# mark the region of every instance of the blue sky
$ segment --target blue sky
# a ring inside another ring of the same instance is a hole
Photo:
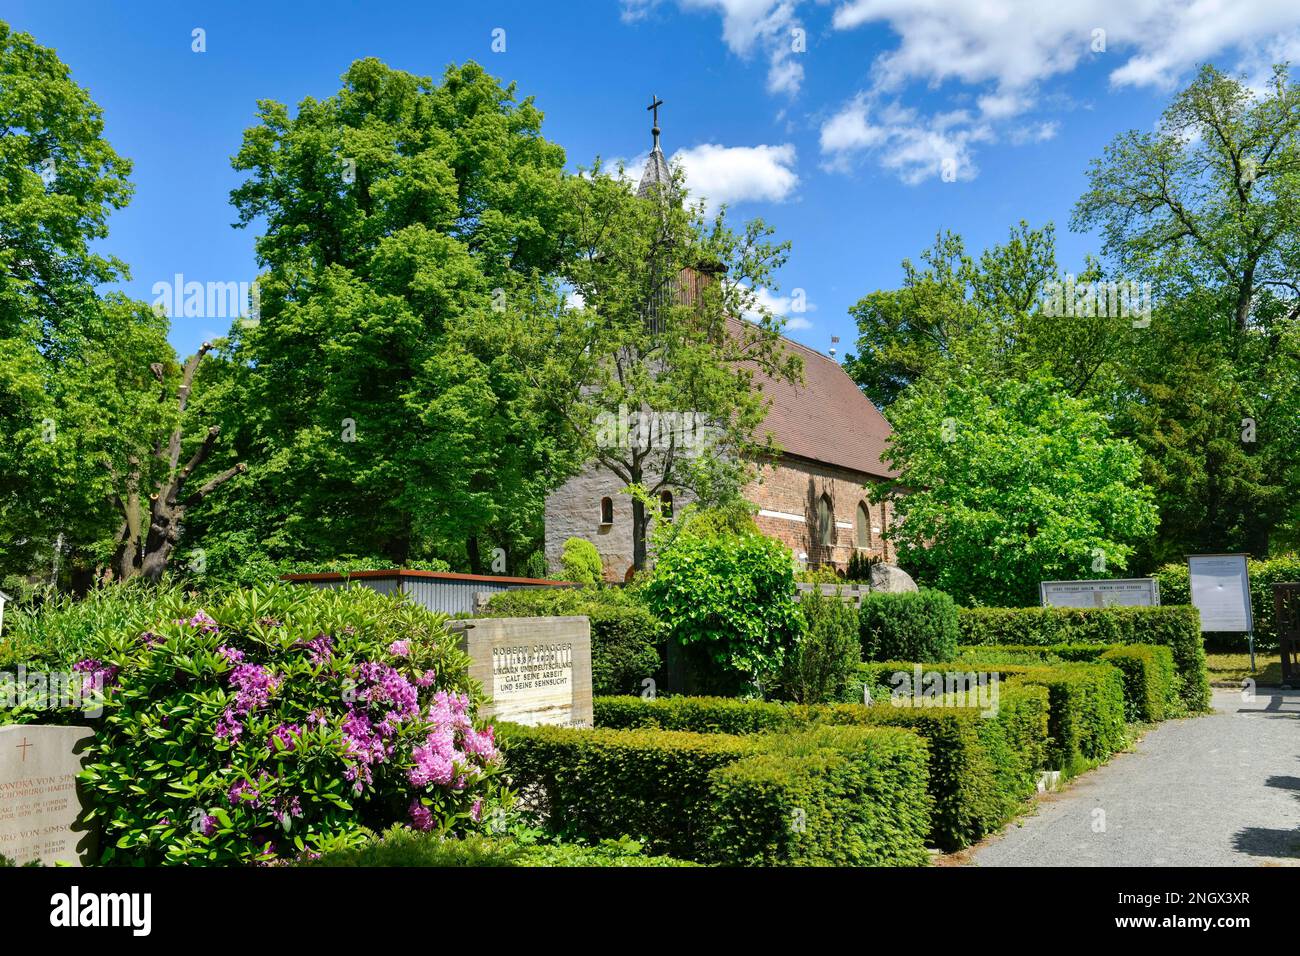
[[[1017,220],[1057,223],[1062,264],[1074,270],[1099,242],[1068,230],[1070,209],[1084,187],[1087,165],[1119,131],[1151,128],[1173,93],[1205,61],[1259,80],[1273,60],[1300,59],[1300,4],[1267,0],[945,0],[594,0],[446,3],[130,3],[7,0],[0,17],[55,50],[105,111],[106,136],[134,164],[132,204],[113,216],[105,248],[131,265],[127,292],[152,302],[152,285],[182,272],[188,281],[248,281],[256,275],[252,231],[235,229],[228,193],[239,181],[229,162],[262,97],[295,104],[305,96],[329,97],[352,59],[375,55],[393,67],[436,77],[447,64],[473,58],[535,99],[545,114],[544,134],[564,147],[573,168],[597,155],[632,160],[649,149],[649,96],[661,96],[664,150],[683,164],[693,191],[728,202],[736,221],[761,215],[794,245],[773,304],[802,288],[810,308],[792,316],[791,336],[825,352],[833,334],[851,351],[855,331],[846,309],[870,290],[898,286],[901,258],[917,256],[942,229],[960,232],[973,250],[1002,239]],[[227,330],[222,319],[177,318],[171,339],[182,354]],[[191,51],[193,29],[205,30],[207,52]],[[493,52],[493,30],[504,29],[505,51]]]

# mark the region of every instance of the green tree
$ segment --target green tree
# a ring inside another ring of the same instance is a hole
[[[1208,65],[1173,101],[1155,132],[1130,131],[1117,137],[1091,166],[1088,190],[1075,208],[1075,225],[1103,230],[1107,254],[1126,275],[1150,283],[1159,304],[1152,330],[1167,322],[1172,329],[1149,337],[1149,345],[1137,355],[1134,406],[1129,417],[1134,436],[1148,453],[1148,473],[1170,505],[1182,501],[1166,520],[1162,555],[1203,547],[1266,554],[1275,529],[1286,521],[1295,540],[1297,480],[1300,344],[1300,88],[1280,66],[1263,96]],[[1256,433],[1242,448],[1248,418]]]
[[[711,502],[734,498],[750,459],[776,449],[757,435],[767,408],[753,382],[755,370],[796,381],[802,374],[801,359],[780,347],[779,321],[759,307],[755,289],[774,286],[773,273],[784,261],[788,246],[770,241],[772,231],[760,221],[748,222],[740,234],[727,227],[724,210],[708,221],[701,206],[684,204],[680,170],[669,183],[638,196],[624,177],[607,175],[597,163],[593,170],[568,182],[569,221],[575,253],[567,263],[565,277],[579,305],[567,310],[557,337],[557,369],[548,410],[562,419],[585,460],[613,474],[633,496],[633,564],[638,571],[646,567],[650,527],[661,491],[688,488]],[[740,315],[755,315],[753,323],[735,320]]]
[[[1038,582],[1047,579],[1113,576],[1125,569],[1136,544],[1155,531],[1157,514],[1150,491],[1141,483],[1139,454],[1130,442],[1112,438],[1106,418],[1085,401],[1067,396],[1050,377],[1037,373],[1024,382],[1013,379],[988,382],[970,373],[944,381],[924,380],[913,386],[889,411],[894,430],[886,457],[902,474],[880,494],[895,494],[896,522],[890,533],[899,547],[900,563],[915,570],[920,578],[963,602],[1013,606],[1036,603]]]
[[[209,370],[213,408],[233,441],[225,465],[241,458],[257,465],[236,483],[244,493],[223,507],[207,508],[191,522],[206,546],[233,559],[248,551],[305,560],[359,552],[398,561],[439,556],[478,572],[494,563],[486,550],[496,544],[520,564],[525,546],[539,539],[543,493],[570,464],[532,391],[547,384],[532,380],[562,301],[557,285],[564,151],[541,136],[541,112],[472,63],[448,69],[439,84],[366,59],[352,64],[338,93],[325,100],[305,99],[294,115],[282,104],[264,100],[233,164],[248,177],[231,195],[242,226],[266,221],[255,247],[265,270],[259,281],[260,315],[256,325],[236,324],[220,365]]]
[[[160,469],[159,451],[167,447],[175,416],[158,399],[160,382],[178,383],[180,373],[167,337],[167,318],[119,295],[99,296],[96,287],[128,276],[124,263],[91,250],[93,242],[107,236],[107,216],[130,199],[129,166],[103,138],[102,113],[53,52],[0,22],[0,576],[56,573],[77,588],[88,586],[96,571],[117,563],[130,526],[137,530],[132,561],[116,564],[116,576],[129,576],[148,562],[151,576],[161,574],[171,550],[164,533],[149,541],[149,531],[162,514],[180,517],[178,468]],[[166,492],[148,505],[143,500],[153,489]]]

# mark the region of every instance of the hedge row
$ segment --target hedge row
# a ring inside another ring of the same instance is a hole
[[[712,734],[724,728],[734,733],[783,733],[830,725],[893,726],[915,731],[925,742],[930,763],[926,787],[935,805],[928,842],[947,851],[969,845],[1010,819],[1035,786],[1037,770],[1044,765],[1048,751],[1048,691],[1040,686],[1000,686],[996,719],[989,719],[979,706],[957,706],[948,698],[942,707],[898,706],[884,702],[869,706],[849,704],[806,707],[722,698],[596,698],[594,705],[596,724],[603,727],[642,728],[654,727]]]
[[[1126,718],[1131,721],[1156,722],[1186,713],[1180,691],[1182,684],[1175,670],[1172,652],[1168,647],[1144,645],[1066,644],[1041,646],[1017,645],[990,645],[962,648],[954,660],[956,666],[968,668],[973,665],[1000,667],[1008,663],[1027,665],[1067,662],[1106,662],[1118,667],[1123,674]]]
[[[1175,668],[1181,682],[1180,693],[1189,712],[1200,712],[1210,709],[1210,689],[1198,613],[1194,607],[1163,606],[1159,607],[1059,608],[984,608],[962,609],[959,614],[960,636],[962,645],[990,645],[1139,644],[1168,647],[1172,654]]]
[[[924,842],[930,826],[931,802],[926,790],[928,752],[918,736],[893,728],[813,728],[793,734],[743,736],[648,729],[619,730],[499,725],[511,781],[541,812],[549,829],[563,837],[593,841],[629,834],[643,839],[649,851],[717,864],[860,865],[918,865],[927,860]]]

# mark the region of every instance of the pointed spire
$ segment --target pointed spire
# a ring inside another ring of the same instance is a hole
[[[653,192],[657,193],[660,187],[671,188],[671,172],[660,145],[660,137],[661,131],[658,119],[658,109],[665,103],[652,94],[651,103],[646,109],[653,112],[653,124],[652,129],[653,143],[651,151],[638,186],[638,196],[645,198]]]

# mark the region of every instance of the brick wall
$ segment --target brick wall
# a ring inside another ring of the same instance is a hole
[[[745,489],[745,496],[761,509],[755,520],[762,532],[788,545],[796,557],[807,553],[809,566],[829,564],[843,571],[857,546],[857,506],[863,502],[869,514],[867,555],[892,559],[892,548],[880,536],[894,518],[890,506],[869,502],[866,491],[873,479],[860,473],[786,456],[778,463],[762,467],[756,479]],[[571,537],[585,538],[595,545],[603,560],[606,581],[622,581],[632,564],[632,502],[618,478],[605,469],[589,469],[565,483],[548,498],[546,506],[545,538],[548,572],[554,576],[561,572],[560,559],[564,541]],[[834,544],[828,548],[817,539],[817,503],[823,494],[829,497],[833,510]],[[611,498],[615,518],[610,525],[601,524],[601,498]],[[679,510],[690,501],[688,493],[676,492],[674,505]]]
[[[755,481],[745,491],[746,497],[760,506],[757,524],[764,533],[785,543],[796,555],[807,554],[809,566],[830,564],[843,571],[855,550],[864,550],[868,556],[893,559],[892,547],[881,536],[893,520],[892,504],[870,502],[867,491],[876,480],[860,473],[787,456],[774,464],[763,467]],[[833,517],[833,544],[823,546],[818,535],[818,502],[824,494],[829,498]],[[858,549],[858,503],[865,506],[868,517],[865,549]]]

